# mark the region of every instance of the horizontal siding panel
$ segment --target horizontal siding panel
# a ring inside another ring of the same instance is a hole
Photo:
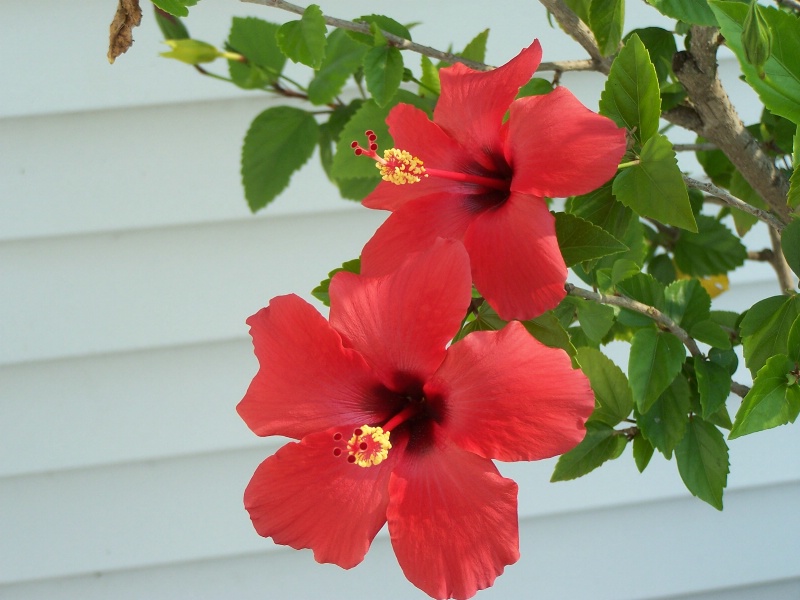
[[[310,290],[336,266],[359,255],[363,245],[386,216],[382,211],[359,210],[352,213],[251,220],[211,226],[201,226],[0,244],[0,277],[5,315],[12,317],[0,320],[0,364],[6,364],[239,338],[246,332],[242,321],[276,295],[295,292],[310,298]]]
[[[30,580],[235,555],[264,549],[265,542],[256,536],[241,505],[241,495],[256,466],[276,447],[273,441],[254,448],[85,469],[61,471],[0,479],[0,557],[0,583]],[[528,518],[575,512],[597,514],[626,505],[633,516],[652,503],[691,498],[679,479],[675,465],[656,457],[643,475],[638,473],[628,455],[575,482],[548,484],[555,460],[499,465],[501,472],[520,483],[520,513]],[[752,518],[773,529],[790,528],[796,533],[800,513],[788,521],[769,499],[756,500],[759,488],[797,489],[800,484],[797,458],[800,454],[800,439],[789,427],[732,442],[732,471],[725,499],[726,509],[722,514],[693,498],[685,510],[702,515],[709,527],[731,526],[738,518],[736,495],[754,489]],[[623,519],[618,526],[634,538],[661,539],[628,526]],[[91,434],[79,429],[71,434],[90,446]],[[249,443],[252,435],[242,431],[241,438]],[[169,434],[180,439],[180,428]],[[781,556],[777,546],[768,553]],[[226,405],[225,412],[232,414],[232,406]]]
[[[521,561],[507,568],[494,587],[479,594],[478,598],[568,598],[578,600],[647,600],[679,595],[686,600],[703,600],[703,592],[744,585],[757,592],[772,588],[773,594],[732,597],[784,600],[778,592],[798,589],[800,565],[796,559],[796,543],[800,529],[800,516],[795,509],[800,483],[730,493],[725,513],[717,513],[694,499],[684,498],[602,510],[527,518],[521,524]],[[213,491],[200,493],[195,502],[175,507],[184,499],[169,488],[153,500],[153,507],[163,500],[169,526],[148,542],[150,564],[163,555],[162,548],[173,546],[175,532],[195,547],[214,546],[218,551],[208,560],[171,563],[137,569],[107,570],[115,549],[106,539],[91,540],[100,546],[91,553],[104,555],[92,572],[66,578],[0,585],[0,598],[18,600],[173,598],[177,600],[289,598],[351,598],[355,590],[377,590],[387,600],[423,597],[405,580],[393,556],[387,536],[379,535],[363,563],[350,572],[314,562],[310,551],[264,551],[267,542],[250,535],[240,554],[226,553],[228,540],[234,531],[244,540],[247,521],[238,511],[223,524],[217,511],[210,517],[202,514],[209,496],[218,495],[217,488],[237,477],[217,469],[209,469]],[[36,563],[56,552],[61,562],[86,549],[83,537],[95,533],[75,530],[73,539],[63,542],[51,531],[42,548],[45,554],[21,555]],[[105,533],[112,542],[133,546],[141,543],[137,529],[110,529]],[[27,551],[23,540],[9,557]],[[150,521],[153,515],[137,514],[140,523]],[[131,506],[129,513],[142,513],[139,507]],[[43,498],[40,508],[45,508],[49,501]],[[126,540],[116,539],[125,532]]]

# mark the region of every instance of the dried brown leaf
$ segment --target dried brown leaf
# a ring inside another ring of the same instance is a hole
[[[113,20],[110,26],[110,37],[108,55],[109,62],[113,64],[116,58],[127,51],[133,43],[132,29],[140,24],[142,16],[142,12],[139,4],[139,0],[119,0],[117,10]]]

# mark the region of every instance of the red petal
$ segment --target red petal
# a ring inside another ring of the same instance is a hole
[[[344,568],[351,568],[362,561],[374,537],[386,521],[389,476],[404,448],[404,439],[391,440],[393,445],[388,458],[377,465],[365,468],[347,462],[346,451],[337,457],[333,453],[333,448],[342,446],[333,441],[333,434],[340,432],[345,443],[353,431],[353,427],[332,429],[307,436],[301,442],[287,444],[258,467],[245,491],[244,502],[257,532],[264,537],[272,537],[276,543],[290,546],[296,549],[311,548],[317,561],[321,563],[334,563]]]
[[[505,114],[518,92],[520,87],[529,81],[541,61],[542,51],[539,43],[536,39],[531,46],[523,50],[518,56],[499,68],[486,72],[475,71],[459,64],[440,70],[441,94],[434,112],[434,121],[465,147],[492,154],[501,154],[499,131]]]
[[[474,281],[478,290],[503,319],[530,319],[556,306],[565,295],[564,285],[567,277],[567,270],[556,240],[554,219],[541,199],[513,192],[507,201],[496,209],[479,213],[467,231],[464,241],[470,256]]]
[[[625,131],[609,119],[589,110],[565,88],[560,87],[545,95],[528,97],[515,101],[510,107],[509,130],[506,145],[506,159],[513,168],[512,190],[542,197],[562,197],[587,193],[599,187],[613,177],[626,148]]]
[[[269,305],[248,319],[260,368],[236,411],[257,435],[283,435],[299,439],[312,432],[323,430],[342,422],[363,424],[383,421],[391,416],[389,407],[382,404],[376,391],[381,382],[358,353],[343,346],[341,337],[313,307],[295,295],[273,298]]]
[[[361,256],[361,273],[369,276],[386,274],[398,268],[409,254],[421,251],[431,247],[438,237],[461,240],[476,215],[465,206],[465,197],[455,194],[442,194],[417,199],[396,210],[381,226],[363,248]]]
[[[511,322],[499,332],[474,332],[450,347],[446,359],[434,377],[425,385],[425,396],[432,402],[441,402],[443,418],[441,425],[449,437],[462,448],[486,457],[505,461],[536,460],[552,457],[570,450],[586,436],[584,424],[594,409],[594,396],[587,379],[581,371],[572,369],[570,358],[563,350],[546,347],[530,335],[519,322]]]
[[[432,248],[412,256],[398,269],[385,276],[369,277],[343,272],[335,275],[330,285],[331,308],[330,323],[356,350],[360,352],[380,375],[385,386],[402,393],[411,385],[421,386],[440,364],[444,357],[446,345],[458,330],[471,298],[471,282],[468,257],[461,243],[451,240],[438,240]]]
[[[449,445],[421,453],[406,453],[392,474],[389,486],[390,499],[387,515],[392,544],[403,572],[412,583],[434,598],[470,598],[479,590],[489,587],[506,566],[518,561],[517,486],[513,481],[501,477],[491,461]]]

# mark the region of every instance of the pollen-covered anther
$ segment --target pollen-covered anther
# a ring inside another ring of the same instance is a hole
[[[390,435],[390,431],[385,431],[380,427],[373,427],[365,425],[354,430],[353,435],[347,443],[348,461],[361,467],[368,467],[379,464],[388,457],[388,452],[392,446],[389,440]]]
[[[377,161],[376,166],[380,171],[383,180],[399,185],[418,183],[423,177],[427,177],[422,160],[412,155],[407,151],[394,148],[384,150],[383,161]]]

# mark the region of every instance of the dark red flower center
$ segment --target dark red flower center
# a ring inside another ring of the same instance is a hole
[[[366,156],[374,160],[383,180],[398,185],[418,183],[424,178],[431,177],[436,177],[464,183],[470,183],[493,190],[499,190],[506,193],[509,191],[509,180],[505,178],[484,176],[465,172],[444,170],[425,167],[423,161],[404,150],[393,148],[384,151],[382,157],[378,155],[377,135],[372,131],[368,129],[365,133],[368,143],[366,148],[362,147],[356,140],[350,144],[356,156]]]

